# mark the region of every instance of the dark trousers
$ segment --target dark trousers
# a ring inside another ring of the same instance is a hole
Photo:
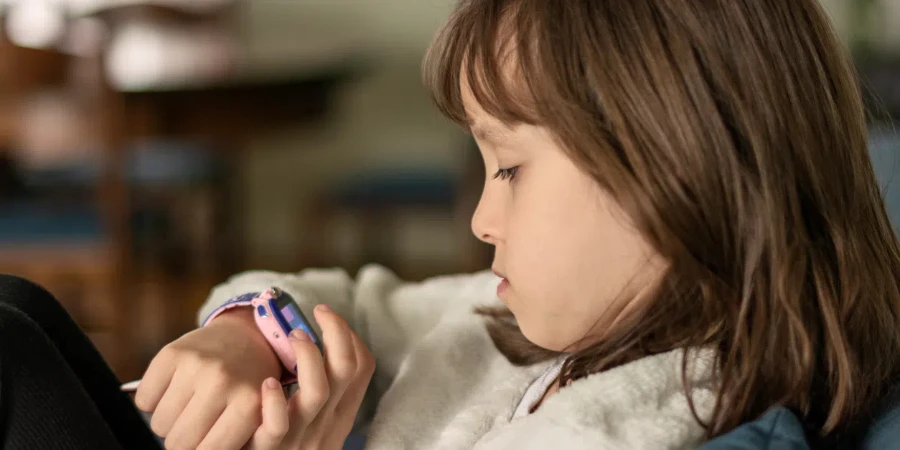
[[[0,275],[0,428],[2,449],[160,449],[158,442],[127,395],[119,391],[119,381],[86,336],[51,294],[30,282],[14,277]]]

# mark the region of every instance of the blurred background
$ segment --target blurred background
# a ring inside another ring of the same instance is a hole
[[[235,272],[250,269],[296,271],[309,266],[341,266],[353,273],[365,262],[380,262],[409,279],[489,268],[491,251],[469,235],[469,217],[479,194],[484,172],[472,140],[436,112],[420,81],[420,63],[430,39],[450,13],[454,0],[0,0],[0,272],[22,275],[49,287],[87,331],[122,379],[136,378],[161,346],[194,327],[196,312],[211,287]],[[841,35],[850,46],[866,84],[872,116],[872,155],[892,213],[900,219],[900,191],[891,183],[899,164],[900,139],[891,126],[891,117],[900,117],[900,0],[823,0]]]

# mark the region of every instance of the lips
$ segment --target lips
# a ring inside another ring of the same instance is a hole
[[[497,289],[497,295],[502,298],[506,292],[509,288],[510,285],[508,280],[504,279],[498,284]]]
[[[502,298],[504,294],[509,288],[510,284],[504,273],[496,269],[492,269],[493,273],[498,277],[502,279],[500,283],[498,284],[497,289],[497,295]]]

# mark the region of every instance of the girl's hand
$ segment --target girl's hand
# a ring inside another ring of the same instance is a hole
[[[252,308],[238,308],[221,315],[206,327],[195,330],[166,346],[153,360],[143,378],[135,398],[136,407],[144,411],[153,413],[150,424],[153,431],[165,439],[166,449],[192,449],[237,450],[250,439],[261,424],[261,399],[259,386],[266,378],[279,376],[282,372],[281,363],[254,323]]]
[[[297,359],[299,390],[289,399],[285,399],[280,383],[271,377],[262,384],[262,424],[248,444],[249,450],[323,450],[340,449],[349,434],[375,368],[374,358],[356,334],[349,327],[345,320],[325,306],[321,305],[315,309],[316,319],[322,330],[325,355],[324,359],[316,346],[302,332],[296,331],[290,337]]]

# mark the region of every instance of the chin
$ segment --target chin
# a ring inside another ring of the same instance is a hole
[[[577,338],[573,339],[569,336],[560,334],[558,329],[554,330],[543,316],[538,320],[522,310],[516,302],[510,302],[508,298],[503,300],[515,318],[520,330],[528,341],[537,346],[550,351],[561,352],[565,351]]]
[[[551,336],[543,330],[535,330],[536,327],[530,327],[520,321],[519,322],[519,327],[526,339],[533,344],[544,349],[557,352],[564,352],[569,343],[562,341],[560,341],[559,336]]]

